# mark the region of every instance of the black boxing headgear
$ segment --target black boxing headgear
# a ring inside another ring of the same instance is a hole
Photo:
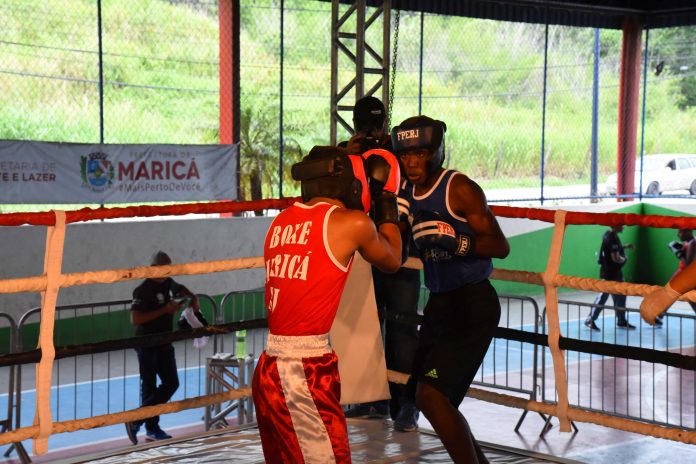
[[[399,125],[393,128],[391,134],[393,153],[398,156],[413,150],[427,149],[430,154],[427,163],[427,167],[428,173],[433,173],[443,165],[445,156],[445,139],[446,125],[444,122],[436,120],[426,116],[415,116],[405,120]]]
[[[347,208],[361,210],[367,213],[370,209],[371,197],[362,157],[358,155],[347,155],[336,147],[328,146],[314,146],[303,160],[293,165],[291,171],[293,179],[301,182],[302,201],[307,201],[315,197],[321,197],[334,198],[342,201]]]

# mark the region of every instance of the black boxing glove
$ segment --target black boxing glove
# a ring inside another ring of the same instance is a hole
[[[668,248],[672,251],[677,258],[681,260],[685,257],[685,252],[683,244],[675,240],[676,241],[673,241],[668,244]]]
[[[398,161],[394,155],[387,150],[379,149],[374,149],[366,151],[362,156],[364,160],[365,171],[368,178],[372,200],[372,216],[378,228],[382,223],[393,223],[397,224],[399,221],[399,215],[396,195],[399,190],[400,171]]]
[[[464,233],[457,233],[453,227],[439,214],[435,212],[423,210],[418,212],[414,215],[412,228],[414,241],[417,248],[422,251],[429,249],[439,249],[447,251],[457,256],[465,257],[473,253],[475,237],[474,232],[466,225],[467,231]]]
[[[378,229],[381,224],[390,223],[399,224],[399,213],[397,205],[397,197],[392,193],[383,190],[377,197],[373,197],[373,203],[371,213],[371,215]]]

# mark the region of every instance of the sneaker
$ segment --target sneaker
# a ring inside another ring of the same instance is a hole
[[[157,429],[155,430],[146,432],[146,440],[151,441],[156,441],[170,439],[173,438],[161,429]]]
[[[655,328],[660,328],[663,326],[663,322],[661,318],[657,317],[655,320],[654,325]]]
[[[617,327],[626,329],[631,330],[636,329],[636,326],[635,326],[631,324],[627,321],[623,322],[617,322]]]
[[[126,429],[127,435],[132,444],[135,445],[138,443],[137,434],[139,431],[141,426],[139,425],[135,422],[127,422],[124,424]]]
[[[393,423],[393,428],[398,431],[405,432],[417,431],[418,427],[419,410],[412,404],[406,404],[401,407],[396,418]]]
[[[594,321],[590,319],[586,319],[584,323],[585,326],[592,330],[596,331],[600,331],[600,328],[596,325]]]

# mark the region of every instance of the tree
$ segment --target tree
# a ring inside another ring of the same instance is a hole
[[[279,165],[280,137],[277,127],[277,119],[273,117],[271,106],[246,105],[242,110],[240,123],[240,179],[242,199],[261,200],[264,196],[264,189],[267,193],[266,197],[270,198],[275,197],[274,186],[279,185],[280,178]],[[299,144],[294,138],[286,136],[283,141],[283,167],[299,161],[304,154]],[[298,128],[285,127],[285,133],[290,133]],[[263,211],[255,211],[255,215],[261,216]]]

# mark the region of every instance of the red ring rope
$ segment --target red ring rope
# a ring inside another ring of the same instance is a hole
[[[669,216],[655,215],[645,215],[626,213],[607,213],[573,212],[566,212],[565,223],[576,225],[598,225],[613,226],[618,225],[667,228],[687,228],[696,229],[696,217]],[[491,209],[498,217],[519,218],[524,218],[553,223],[556,210],[550,210],[534,208],[527,208],[496,205],[492,205]]]
[[[94,220],[139,217],[174,216],[189,214],[235,213],[265,209],[284,209],[300,198],[298,197],[270,199],[255,201],[225,201],[209,203],[195,203],[161,206],[137,206],[93,209],[89,208],[66,212],[66,224]],[[53,212],[42,212],[40,213],[14,213],[0,214],[0,226],[17,226],[26,224],[31,225],[51,226],[55,224],[55,216]]]
[[[173,216],[188,214],[235,213],[265,209],[284,209],[300,198],[291,196],[291,198],[267,199],[256,201],[226,201],[207,203],[196,203],[162,206],[137,206],[93,209],[89,208],[66,212],[66,224],[93,220],[138,217]],[[696,217],[645,215],[625,213],[566,212],[566,224],[581,225],[601,225],[610,226],[619,225],[647,227],[696,229]],[[498,205],[492,205],[491,209],[498,217],[523,218],[553,223],[555,210],[524,207],[517,207]],[[0,226],[17,226],[26,224],[30,225],[51,226],[55,224],[55,216],[53,212],[42,212],[40,213],[12,213],[0,214]]]

